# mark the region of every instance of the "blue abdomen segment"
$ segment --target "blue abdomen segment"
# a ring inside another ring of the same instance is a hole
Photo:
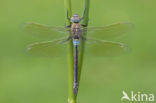
[[[73,40],[73,44],[74,46],[78,46],[80,42],[79,40]]]

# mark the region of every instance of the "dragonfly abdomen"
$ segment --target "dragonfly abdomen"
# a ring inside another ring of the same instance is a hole
[[[73,90],[74,94],[77,94],[78,92],[78,45],[76,45],[75,48],[74,61],[74,81]]]

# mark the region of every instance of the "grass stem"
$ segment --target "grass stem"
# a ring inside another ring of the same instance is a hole
[[[68,103],[76,103],[76,99],[77,95],[74,95],[73,91],[73,87],[74,73],[74,53],[72,40],[70,40],[68,44]],[[71,26],[71,22],[70,19],[72,15],[71,6],[71,0],[64,0],[65,6],[65,25],[66,27],[70,27]],[[83,58],[84,54],[85,42],[83,41],[81,41],[80,48],[79,62],[78,67],[79,67],[78,70],[78,80],[80,83],[81,69],[82,71]],[[89,11],[89,0],[84,0],[85,2],[84,7],[84,11],[83,16],[82,25],[86,27],[88,25]],[[88,32],[86,32],[82,34],[84,35],[85,37],[87,33]],[[69,34],[70,36],[70,33]]]

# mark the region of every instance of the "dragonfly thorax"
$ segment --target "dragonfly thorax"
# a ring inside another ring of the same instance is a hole
[[[71,18],[71,22],[74,23],[79,23],[81,20],[80,16],[78,14],[74,14]]]
[[[81,28],[82,30],[81,25],[80,23],[72,23],[71,30],[71,35],[72,33],[71,37],[74,39],[80,39],[81,37],[82,32]]]
[[[72,23],[71,30],[71,36],[73,40],[73,45],[77,46],[78,45],[80,41],[79,41],[81,37],[82,32],[81,28],[82,30],[81,25],[80,23]]]

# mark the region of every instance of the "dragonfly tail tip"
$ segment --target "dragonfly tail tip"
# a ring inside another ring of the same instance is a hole
[[[78,88],[73,88],[74,95],[75,94],[79,93],[78,92]]]

